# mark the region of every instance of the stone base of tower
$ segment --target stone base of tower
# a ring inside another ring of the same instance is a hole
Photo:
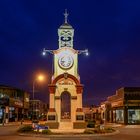
[[[72,121],[72,119],[60,119],[62,120],[58,121],[57,115],[55,111],[55,109],[49,109],[47,116],[47,121],[46,125],[48,125],[50,129],[54,132],[62,132],[60,131],[65,132],[63,131],[68,132],[72,132],[73,130],[73,133],[75,129],[77,133],[78,132],[82,132],[86,127],[85,117],[82,109],[81,108],[77,108],[75,117],[75,121]]]
[[[85,116],[82,108],[77,108],[76,113],[76,120],[73,124],[73,128],[76,129],[85,129],[87,125],[85,121]]]
[[[54,108],[50,108],[47,114],[47,121],[46,125],[49,126],[50,129],[58,129],[59,128],[59,124],[57,120],[57,116],[56,112]]]
[[[60,131],[64,131],[64,130],[68,132],[76,130],[76,129],[83,130],[86,128],[85,117],[82,107],[82,100],[83,86],[80,82],[78,78],[68,73],[63,73],[55,78],[49,86],[50,98],[50,102],[49,106],[50,108],[47,115],[47,124],[51,130]]]

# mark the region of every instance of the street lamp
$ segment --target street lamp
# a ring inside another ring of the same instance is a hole
[[[33,101],[34,99],[35,86],[36,81],[42,82],[42,80],[43,82],[45,78],[44,75],[41,74],[37,76],[37,77],[33,82],[33,87],[32,91],[33,95]]]
[[[88,49],[84,49],[86,50],[77,50],[78,54],[82,54],[82,53],[86,55],[87,56],[89,56],[89,52]]]
[[[92,105],[90,108],[90,121],[93,121],[93,110],[94,112]]]
[[[78,54],[82,54],[82,53],[86,55],[87,56],[89,56],[89,52],[88,49],[84,49],[86,50],[76,50],[77,55]],[[56,50],[48,50],[44,48],[42,52],[42,55],[45,56],[46,54],[47,53],[54,54],[54,51]]]
[[[33,116],[34,112],[33,114],[34,110],[34,98],[35,88],[35,84],[38,80],[40,82],[44,81],[45,78],[44,75],[40,74],[40,76],[39,74],[33,82],[32,92],[33,94],[33,102],[32,106],[33,104],[32,109],[32,120],[33,118],[34,114]],[[35,115],[36,117],[36,112]]]

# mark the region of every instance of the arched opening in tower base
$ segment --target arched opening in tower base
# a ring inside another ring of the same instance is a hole
[[[69,92],[68,91],[64,91],[61,95],[61,121],[69,121],[71,118],[71,96]]]

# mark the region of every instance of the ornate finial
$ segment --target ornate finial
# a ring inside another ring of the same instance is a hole
[[[64,18],[65,16],[65,23],[67,23],[68,15],[70,14],[67,13],[67,9],[65,9]]]

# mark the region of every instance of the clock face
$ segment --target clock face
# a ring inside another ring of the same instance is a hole
[[[59,60],[58,61],[60,67],[64,69],[68,69],[72,67],[73,65],[73,61],[74,63],[73,58],[71,55],[65,54],[67,55],[60,56]]]

